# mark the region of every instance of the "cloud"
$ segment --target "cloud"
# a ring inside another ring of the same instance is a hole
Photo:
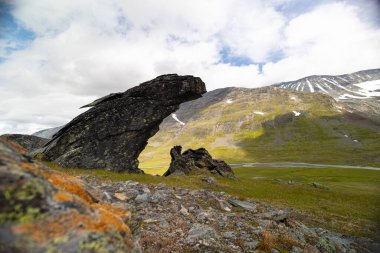
[[[162,0],[129,1],[111,0],[56,1],[44,0],[15,0],[11,11],[12,17],[21,30],[33,35],[33,40],[28,42],[26,46],[10,52],[4,50],[12,42],[0,36],[0,54],[5,60],[0,61],[0,133],[11,132],[29,133],[47,127],[64,124],[79,113],[80,106],[108,93],[122,91],[158,75],[167,73],[190,74],[200,76],[206,83],[209,90],[229,86],[256,87],[298,78],[312,74],[338,74],[380,66],[379,49],[380,30],[374,14],[363,17],[364,8],[377,7],[376,2],[335,1],[257,0],[196,0],[192,1]]]

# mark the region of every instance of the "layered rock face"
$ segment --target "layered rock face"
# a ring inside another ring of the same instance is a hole
[[[26,156],[22,147],[0,136],[0,252],[120,252],[129,252],[140,247],[133,241],[131,231],[125,222],[129,220],[129,210],[124,206],[109,204],[101,192],[85,184],[79,179],[57,172],[52,171],[43,165],[32,161]]]
[[[48,139],[39,137],[31,135],[17,134],[7,134],[0,136],[1,137],[6,138],[18,144],[24,148],[25,148],[28,153],[29,153],[37,149],[44,147],[44,145],[50,140]]]
[[[190,149],[185,151],[181,155],[182,147],[180,146],[174,146],[170,152],[171,157],[171,161],[169,169],[165,172],[164,176],[189,174],[191,171],[198,170],[205,170],[215,174],[232,178],[235,176],[230,166],[223,161],[219,160],[213,159],[206,149],[202,148],[195,150]]]
[[[105,168],[117,171],[125,171],[137,173],[143,173],[138,167],[138,156],[145,147],[149,138],[158,132],[160,123],[168,116],[177,110],[181,103],[201,97],[206,91],[205,85],[200,78],[191,76],[179,76],[174,74],[160,76],[121,93],[114,93],[99,99],[88,105],[83,106],[92,108],[78,116],[62,128],[47,145],[42,155],[43,160],[56,162],[63,167],[98,168]]]

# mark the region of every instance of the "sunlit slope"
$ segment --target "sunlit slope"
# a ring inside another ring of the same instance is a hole
[[[333,164],[372,165],[380,165],[380,126],[373,122],[360,116],[328,96],[320,93],[304,93],[275,88],[266,87],[261,89],[227,88],[209,92],[202,98],[181,105],[180,110],[176,112],[176,116],[184,125],[172,117],[165,119],[156,135],[149,140],[149,144],[139,158],[141,166],[166,165],[170,162],[169,149],[175,145],[182,145],[184,149],[203,147],[209,150],[213,156],[231,163],[250,162],[281,162],[286,161]]]

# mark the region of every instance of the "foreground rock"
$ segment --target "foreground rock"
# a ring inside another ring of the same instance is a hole
[[[48,139],[35,136],[31,135],[17,134],[6,134],[1,136],[0,136],[16,143],[21,146],[29,153],[41,148],[49,141]]]
[[[42,155],[43,160],[56,162],[63,167],[98,168],[105,168],[117,171],[125,171],[139,173],[143,173],[138,167],[138,156],[147,144],[147,140],[158,132],[160,123],[168,116],[179,108],[180,104],[200,97],[206,92],[205,85],[200,78],[191,76],[179,76],[175,74],[161,76],[141,84],[122,93],[114,93],[99,99],[83,107],[93,107],[77,117],[63,127],[48,144]]]
[[[213,159],[206,149],[202,148],[195,150],[189,149],[182,153],[181,154],[182,148],[181,146],[176,146],[171,149],[170,153],[171,157],[171,161],[169,169],[164,173],[164,176],[177,175],[186,175],[193,171],[197,171],[201,170],[206,171],[223,176],[233,178],[234,176],[233,172],[230,166],[223,161],[219,160]]]
[[[134,247],[136,251],[140,247],[134,243],[129,227],[124,223],[130,218],[125,205],[114,205],[104,202],[102,193],[95,189],[86,185],[80,179],[51,171],[41,164],[31,162],[23,152],[21,147],[4,138],[0,138],[0,252],[130,252]]]
[[[168,186],[164,184],[148,185],[132,181],[122,182],[113,182],[101,180],[92,176],[82,176],[81,178],[89,184],[111,196],[109,202],[127,205],[132,208],[131,220],[134,225],[134,230],[140,235],[140,244],[145,252],[284,252],[311,252],[315,253],[324,252],[353,252],[380,252],[379,244],[367,238],[358,238],[333,232],[320,228],[311,228],[305,225],[299,220],[297,211],[279,208],[249,199],[242,201],[222,192],[211,192],[203,189],[195,190]]]

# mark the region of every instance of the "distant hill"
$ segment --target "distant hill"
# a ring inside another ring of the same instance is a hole
[[[64,127],[62,126],[58,126],[60,127],[57,127],[41,130],[32,134],[32,135],[43,138],[51,139],[55,133],[56,133],[62,128]]]

